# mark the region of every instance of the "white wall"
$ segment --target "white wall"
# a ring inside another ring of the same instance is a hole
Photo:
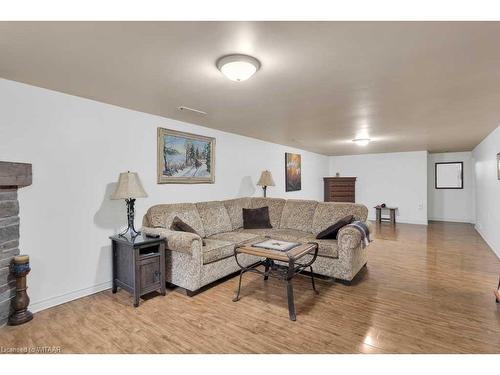
[[[328,157],[291,148],[105,104],[6,80],[0,80],[0,160],[33,163],[33,185],[20,190],[21,222],[21,252],[31,255],[32,272],[29,277],[31,309],[35,311],[110,287],[111,273],[111,256],[108,236],[116,233],[126,221],[125,203],[121,201],[110,201],[109,197],[120,172],[128,170],[138,172],[149,197],[136,201],[136,225],[140,226],[143,215],[148,207],[157,203],[202,201],[255,195],[259,196],[263,193],[255,185],[262,169],[270,169],[278,186],[268,188],[268,196],[294,198],[323,199],[323,178],[328,172]],[[156,185],[156,130],[158,126],[216,137],[216,184]],[[284,155],[285,151],[302,153],[302,191],[284,193]]]
[[[428,163],[428,220],[475,223],[475,206],[474,202],[475,198],[475,189],[474,166],[471,152],[456,152],[452,153],[439,153],[429,154]],[[463,162],[463,189],[435,189],[435,162],[459,162]]]
[[[397,221],[416,224],[427,224],[427,151],[420,151],[416,152],[410,152],[341,156],[330,157],[330,175],[334,176],[337,171],[342,176],[357,176],[356,187],[356,202],[364,204],[369,208],[369,218],[373,220],[375,216],[374,205],[385,203],[389,206],[398,206]]]
[[[500,151],[500,125],[490,134],[471,152],[474,159],[476,186],[475,196],[476,206],[476,229],[500,259],[500,181],[497,176],[497,155]]]

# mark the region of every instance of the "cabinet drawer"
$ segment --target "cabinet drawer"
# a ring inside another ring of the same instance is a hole
[[[350,196],[352,197],[335,197],[331,198],[331,201],[334,202],[342,202],[351,203],[355,203],[354,197]]]
[[[330,191],[333,192],[353,192],[354,190],[354,186],[332,186],[331,188],[330,186]]]
[[[354,194],[350,193],[344,193],[340,194],[330,194],[329,198],[333,201],[352,202],[354,202],[354,198],[355,198]]]
[[[336,181],[335,182],[331,182],[330,181],[329,186],[355,186],[355,182],[353,181]]]
[[[330,196],[335,197],[349,196],[353,196],[355,195],[354,192],[350,191],[352,192],[330,192]]]

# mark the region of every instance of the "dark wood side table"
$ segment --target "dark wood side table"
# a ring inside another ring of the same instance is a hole
[[[109,237],[112,242],[112,255],[113,271],[112,292],[116,293],[118,287],[123,288],[133,294],[134,298],[134,307],[139,306],[139,298],[143,295],[157,290],[164,296],[166,292],[165,273],[165,237],[160,237],[156,238],[140,235],[134,238],[117,235]]]
[[[396,223],[396,213],[397,207],[387,207],[375,206],[376,212],[376,221],[377,223],[381,223],[383,221],[390,221],[394,226]],[[382,216],[382,211],[384,210],[388,210],[390,215],[389,218],[383,217]]]

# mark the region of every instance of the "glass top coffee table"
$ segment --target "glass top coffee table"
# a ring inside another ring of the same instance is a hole
[[[312,265],[317,258],[318,250],[318,244],[313,242],[300,244],[288,250],[276,250],[268,248],[259,247],[262,242],[276,241],[276,243],[283,242],[267,238],[263,239],[250,241],[235,247],[234,254],[236,261],[241,268],[237,293],[233,301],[236,302],[240,299],[241,283],[243,274],[247,272],[254,272],[264,276],[264,280],[273,277],[286,281],[289,316],[292,321],[296,320],[292,280],[294,276],[309,268],[311,277],[313,290],[318,293],[315,287],[314,275]],[[248,266],[243,266],[238,260],[239,254],[245,254],[260,257],[265,259]],[[301,259],[310,253],[312,257],[307,263],[302,263]],[[264,265],[264,271],[257,268]],[[286,263],[286,265],[278,264],[276,262]]]

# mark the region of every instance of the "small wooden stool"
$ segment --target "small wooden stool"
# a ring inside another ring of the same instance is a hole
[[[381,223],[383,221],[390,221],[391,224],[395,225],[396,223],[396,211],[399,207],[387,207],[375,206],[376,212],[376,221],[377,223]],[[389,217],[382,217],[382,211],[385,210],[389,210]]]

